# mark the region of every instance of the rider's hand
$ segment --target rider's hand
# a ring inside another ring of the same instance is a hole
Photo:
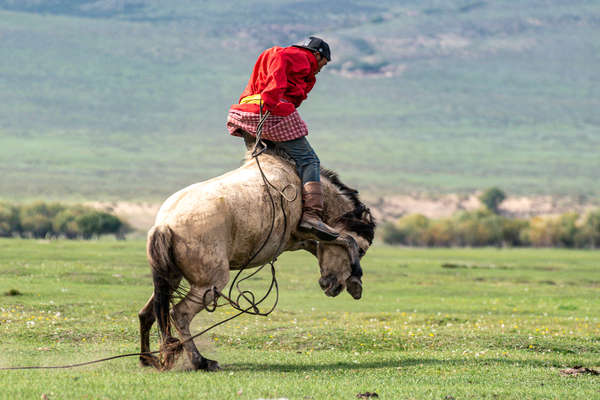
[[[273,114],[278,115],[282,115],[286,116],[291,114],[292,113],[296,110],[293,104],[292,103],[284,102],[280,102],[273,108],[275,109],[271,110]]]

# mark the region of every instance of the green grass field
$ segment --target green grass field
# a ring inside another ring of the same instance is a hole
[[[380,399],[600,399],[600,377],[587,375],[562,377],[558,369],[579,365],[600,368],[600,251],[467,249],[410,249],[375,246],[364,259],[364,298],[357,302],[344,292],[337,298],[326,298],[317,285],[319,274],[316,261],[308,254],[293,253],[280,258],[278,266],[281,300],[278,308],[269,318],[241,317],[208,333],[198,343],[204,354],[220,361],[224,371],[213,373],[175,371],[163,373],[139,367],[135,357],[69,370],[0,371],[0,399],[38,399],[45,393],[49,399],[198,398],[225,399],[351,399],[366,391],[378,393]],[[109,241],[85,242],[2,239],[0,243],[0,366],[49,365],[78,362],[138,350],[137,312],[153,289],[142,241]],[[215,313],[198,316],[194,331],[232,314],[230,310],[221,309]],[[269,276],[263,276],[251,285],[258,290],[267,285]],[[151,338],[156,345],[155,329]]]

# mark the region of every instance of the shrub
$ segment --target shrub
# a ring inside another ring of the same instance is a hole
[[[414,246],[425,246],[429,244],[427,239],[429,235],[427,230],[429,226],[429,219],[423,215],[419,214],[410,214],[412,215],[405,216],[399,219],[396,224],[396,228],[400,237],[404,237],[404,244]]]
[[[528,221],[514,220],[494,214],[489,210],[483,208],[476,211],[466,211],[455,214],[452,218],[448,218],[433,220],[419,214],[413,214],[401,218],[394,224],[389,223],[383,226],[383,237],[385,242],[391,244],[402,244],[416,246],[486,246],[490,245],[503,246],[516,246],[529,242],[523,239],[522,231],[528,227]]]
[[[383,234],[382,234],[384,242],[390,244],[401,244],[415,246],[424,246],[429,244],[430,233],[428,232],[429,220],[427,217],[419,214],[412,214],[401,218],[395,223],[385,223],[382,228]]]
[[[590,247],[595,248],[600,246],[600,210],[588,213],[583,220],[578,213],[566,213],[557,217],[535,217],[529,220],[512,219],[498,215],[485,208],[474,211],[465,211],[457,213],[452,218],[438,219],[431,219],[419,214],[414,214],[402,217],[394,224],[389,222],[383,226],[383,240],[389,244],[402,244],[414,246],[526,246],[549,247]]]
[[[472,212],[462,212],[458,214],[455,219],[455,226],[456,238],[459,245],[469,246],[502,245],[502,236],[503,222],[504,218],[497,215],[487,209],[482,209]]]
[[[69,239],[74,239],[83,235],[76,218],[87,212],[91,211],[91,209],[81,206],[73,206],[62,211],[56,215],[52,222],[53,230],[57,235],[63,235]]]
[[[576,213],[567,213],[557,217],[536,217],[532,218],[527,231],[527,236],[532,246],[541,247],[585,247],[585,239],[582,235],[581,229],[578,223],[580,216]]]
[[[576,244],[580,247],[589,247],[594,249],[600,247],[600,209],[588,213],[580,227],[578,235],[576,239]]]
[[[505,200],[506,196],[503,191],[496,187],[492,187],[483,192],[480,196],[479,199],[487,209],[491,211],[497,215],[499,211],[498,206]]]
[[[65,209],[65,206],[55,203],[48,204],[43,202],[36,202],[32,204],[21,206],[19,215],[21,228],[23,233],[29,234],[35,238],[44,238],[47,236],[56,236],[56,234],[53,230],[52,225],[52,220],[57,214]]]
[[[395,245],[396,244],[405,244],[405,238],[402,232],[397,229],[395,224],[390,222],[386,222],[388,223],[383,224],[381,230],[382,228],[382,236],[384,243]]]
[[[600,246],[600,210],[588,213],[583,220],[578,213],[566,213],[557,217],[539,216],[529,220],[513,219],[498,215],[485,207],[475,211],[465,211],[457,213],[452,218],[438,219],[431,219],[419,214],[414,214],[402,217],[394,224],[388,223],[383,226],[383,238],[386,243],[416,246],[532,246],[543,247],[588,247],[595,248]]]
[[[57,203],[46,203],[39,201],[27,205],[17,206],[6,203],[0,203],[0,237],[18,235],[25,237],[42,238],[63,236],[69,239],[83,237],[87,239],[105,234],[114,234],[119,239],[124,239],[124,235],[132,229],[117,217],[108,213],[79,205],[68,206]]]
[[[527,236],[532,246],[539,247],[549,247],[558,242],[559,232],[558,226],[556,218],[538,216],[531,219],[527,232]]]
[[[562,215],[557,219],[558,235],[558,243],[553,243],[552,246],[569,247],[575,247],[576,243],[576,239],[579,233],[579,229],[577,223],[579,218],[579,214],[575,213],[567,213]]]
[[[450,219],[442,219],[438,220],[431,220],[428,228],[426,241],[428,245],[433,246],[441,246],[445,247],[457,244],[456,237],[455,227]]]
[[[19,210],[17,207],[7,203],[0,203],[0,237],[9,237],[15,234],[19,234],[21,230],[20,226],[19,217]]]
[[[103,234],[113,234],[118,235],[123,225],[120,219],[115,216],[105,212],[93,210],[85,213],[76,217],[75,220],[80,231],[84,239],[89,239],[94,236],[99,236]]]
[[[504,217],[502,227],[502,237],[503,245],[508,246],[526,246],[530,244],[528,236],[522,234],[529,226],[529,222],[525,220],[505,218]]]

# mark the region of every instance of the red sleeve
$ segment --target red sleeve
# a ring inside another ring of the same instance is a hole
[[[272,111],[280,101],[287,87],[288,83],[287,73],[288,71],[288,65],[290,61],[285,55],[280,53],[275,56],[270,62],[267,67],[268,74],[267,83],[261,94],[262,99],[266,106],[267,110]]]

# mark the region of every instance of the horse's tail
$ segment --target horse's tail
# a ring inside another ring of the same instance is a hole
[[[148,234],[147,249],[147,255],[152,271],[154,287],[154,310],[159,326],[163,342],[167,341],[171,336],[169,311],[172,292],[176,289],[171,287],[171,277],[180,273],[174,259],[172,241],[172,237],[173,233],[167,225],[158,225],[151,228]]]

